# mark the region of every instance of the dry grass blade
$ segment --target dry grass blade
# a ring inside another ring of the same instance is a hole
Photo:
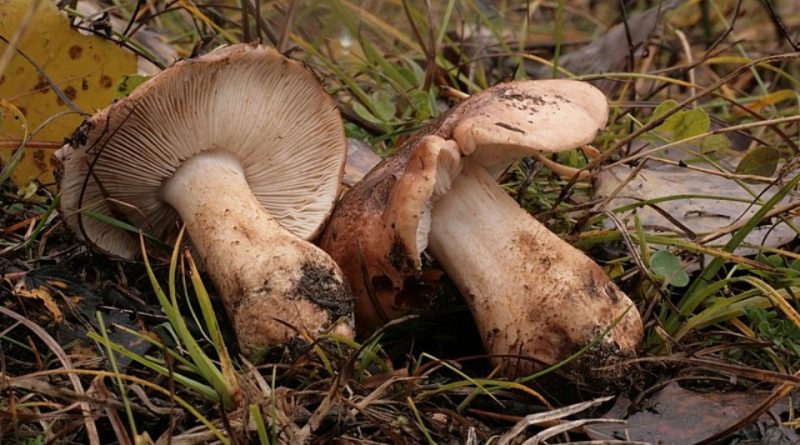
[[[581,419],[562,423],[559,425],[548,428],[523,442],[522,445],[540,445],[545,441],[560,434],[570,431],[581,431],[585,425],[600,424],[604,423],[609,424],[625,424],[625,420],[607,419]]]
[[[776,384],[786,384],[796,387],[800,386],[800,374],[796,375],[792,375],[782,374],[778,372],[727,363],[716,360],[687,357],[676,355],[670,356],[662,356],[644,357],[627,361],[626,364],[650,362],[672,362],[695,366],[702,369],[729,374],[741,378]]]
[[[106,404],[103,408],[106,418],[111,425],[118,443],[121,445],[136,445],[132,441],[120,416],[116,408]],[[94,380],[87,394],[104,399],[110,399],[112,396],[101,379],[98,378]]]
[[[286,14],[285,22],[283,28],[277,47],[280,52],[285,53],[289,49],[288,47],[289,37],[291,32],[292,24],[294,17],[300,2],[297,0],[291,0],[289,4],[289,8]]]
[[[391,385],[400,382],[419,380],[419,377],[395,377],[393,376],[383,382],[375,389],[365,397],[356,403],[349,413],[351,417],[355,417],[359,412],[363,412],[370,404],[376,402],[381,398]]]
[[[514,439],[523,434],[526,429],[531,426],[560,419],[580,412],[599,405],[607,401],[611,400],[613,396],[599,398],[591,401],[576,404],[545,412],[528,415],[520,421],[499,439],[497,445],[510,445]]]
[[[616,440],[613,439],[609,440],[581,440],[574,442],[568,443],[571,445],[651,445],[651,442],[641,442],[630,440]]]

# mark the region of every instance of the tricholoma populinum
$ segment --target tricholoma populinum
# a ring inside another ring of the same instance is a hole
[[[174,239],[181,219],[222,299],[244,354],[295,341],[313,339],[329,331],[349,338],[353,336],[352,297],[337,264],[323,251],[305,240],[315,237],[331,212],[338,194],[347,152],[342,122],[335,105],[308,70],[267,47],[242,44],[222,48],[199,58],[182,61],[156,75],[128,96],[87,120],[68,145],[59,150],[61,205],[68,226],[85,242],[99,251],[127,259],[138,255],[138,237],[84,213],[89,211],[120,219],[164,240]]]
[[[364,332],[409,312],[414,304],[408,289],[420,272],[421,254],[427,247],[461,291],[471,309],[486,348],[503,367],[502,372],[508,376],[524,375],[567,358],[618,322],[596,346],[580,360],[589,365],[607,363],[621,357],[632,356],[644,333],[641,318],[633,303],[590,258],[555,235],[524,210],[496,184],[495,177],[517,159],[543,152],[557,152],[588,144],[606,123],[608,110],[605,95],[587,83],[565,80],[513,82],[499,85],[464,100],[398,149],[397,153],[374,168],[340,201],[319,243],[336,260],[351,283],[356,300],[356,325]]]

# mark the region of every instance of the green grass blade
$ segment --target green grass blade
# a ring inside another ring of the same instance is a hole
[[[170,250],[171,246],[156,238],[150,235],[145,233],[139,228],[127,223],[106,215],[88,210],[80,210],[81,214],[113,226],[119,229],[127,231],[137,235],[138,237],[140,235],[157,245],[166,251]]]
[[[120,377],[120,373],[115,354],[111,346],[111,342],[107,333],[104,320],[101,311],[96,311],[96,317],[101,334],[103,344],[105,348],[115,376],[115,380],[118,388],[120,398],[121,398],[131,431],[132,435],[137,438],[138,432],[129,400],[127,396],[127,391],[124,383]]]
[[[259,440],[259,445],[270,445],[270,442],[264,422],[262,414],[258,404],[251,404],[249,407],[249,411],[250,415],[253,419],[256,425],[256,429]]]
[[[169,369],[157,363],[131,351],[120,345],[114,342],[109,342],[109,346],[116,352],[166,377],[172,375],[177,383],[194,391],[201,396],[212,402],[217,403],[220,401],[220,397],[216,391],[212,387],[178,373],[170,373]],[[103,341],[101,337],[95,333],[91,333],[86,334],[92,339],[99,342]]]

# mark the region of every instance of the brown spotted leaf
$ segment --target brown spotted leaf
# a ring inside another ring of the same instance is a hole
[[[97,37],[84,35],[71,27],[65,14],[59,12],[53,2],[42,2],[17,48],[32,61],[27,60],[17,53],[0,77],[0,98],[7,100],[25,116],[22,120],[19,115],[0,109],[0,163],[7,162],[25,136],[25,125],[29,134],[34,132],[40,125],[49,122],[36,133],[27,147],[24,159],[14,170],[11,178],[21,187],[35,179],[43,183],[52,183],[52,154],[82,121],[83,117],[71,110],[50,86],[48,79],[83,112],[91,113],[110,104],[116,96],[115,86],[124,74],[136,73],[136,57],[110,42]],[[29,6],[29,0],[0,0],[0,35],[10,41]],[[8,45],[0,40],[0,53],[4,52]]]

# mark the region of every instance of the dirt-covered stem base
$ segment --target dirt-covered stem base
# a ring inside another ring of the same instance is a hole
[[[253,354],[269,346],[282,345],[296,338],[312,339],[327,331],[352,338],[352,299],[337,265],[322,250],[284,230],[259,203],[251,192],[241,165],[234,157],[222,151],[210,151],[186,161],[162,188],[160,197],[178,211],[189,235],[220,295],[236,332],[241,348],[245,354]]]

